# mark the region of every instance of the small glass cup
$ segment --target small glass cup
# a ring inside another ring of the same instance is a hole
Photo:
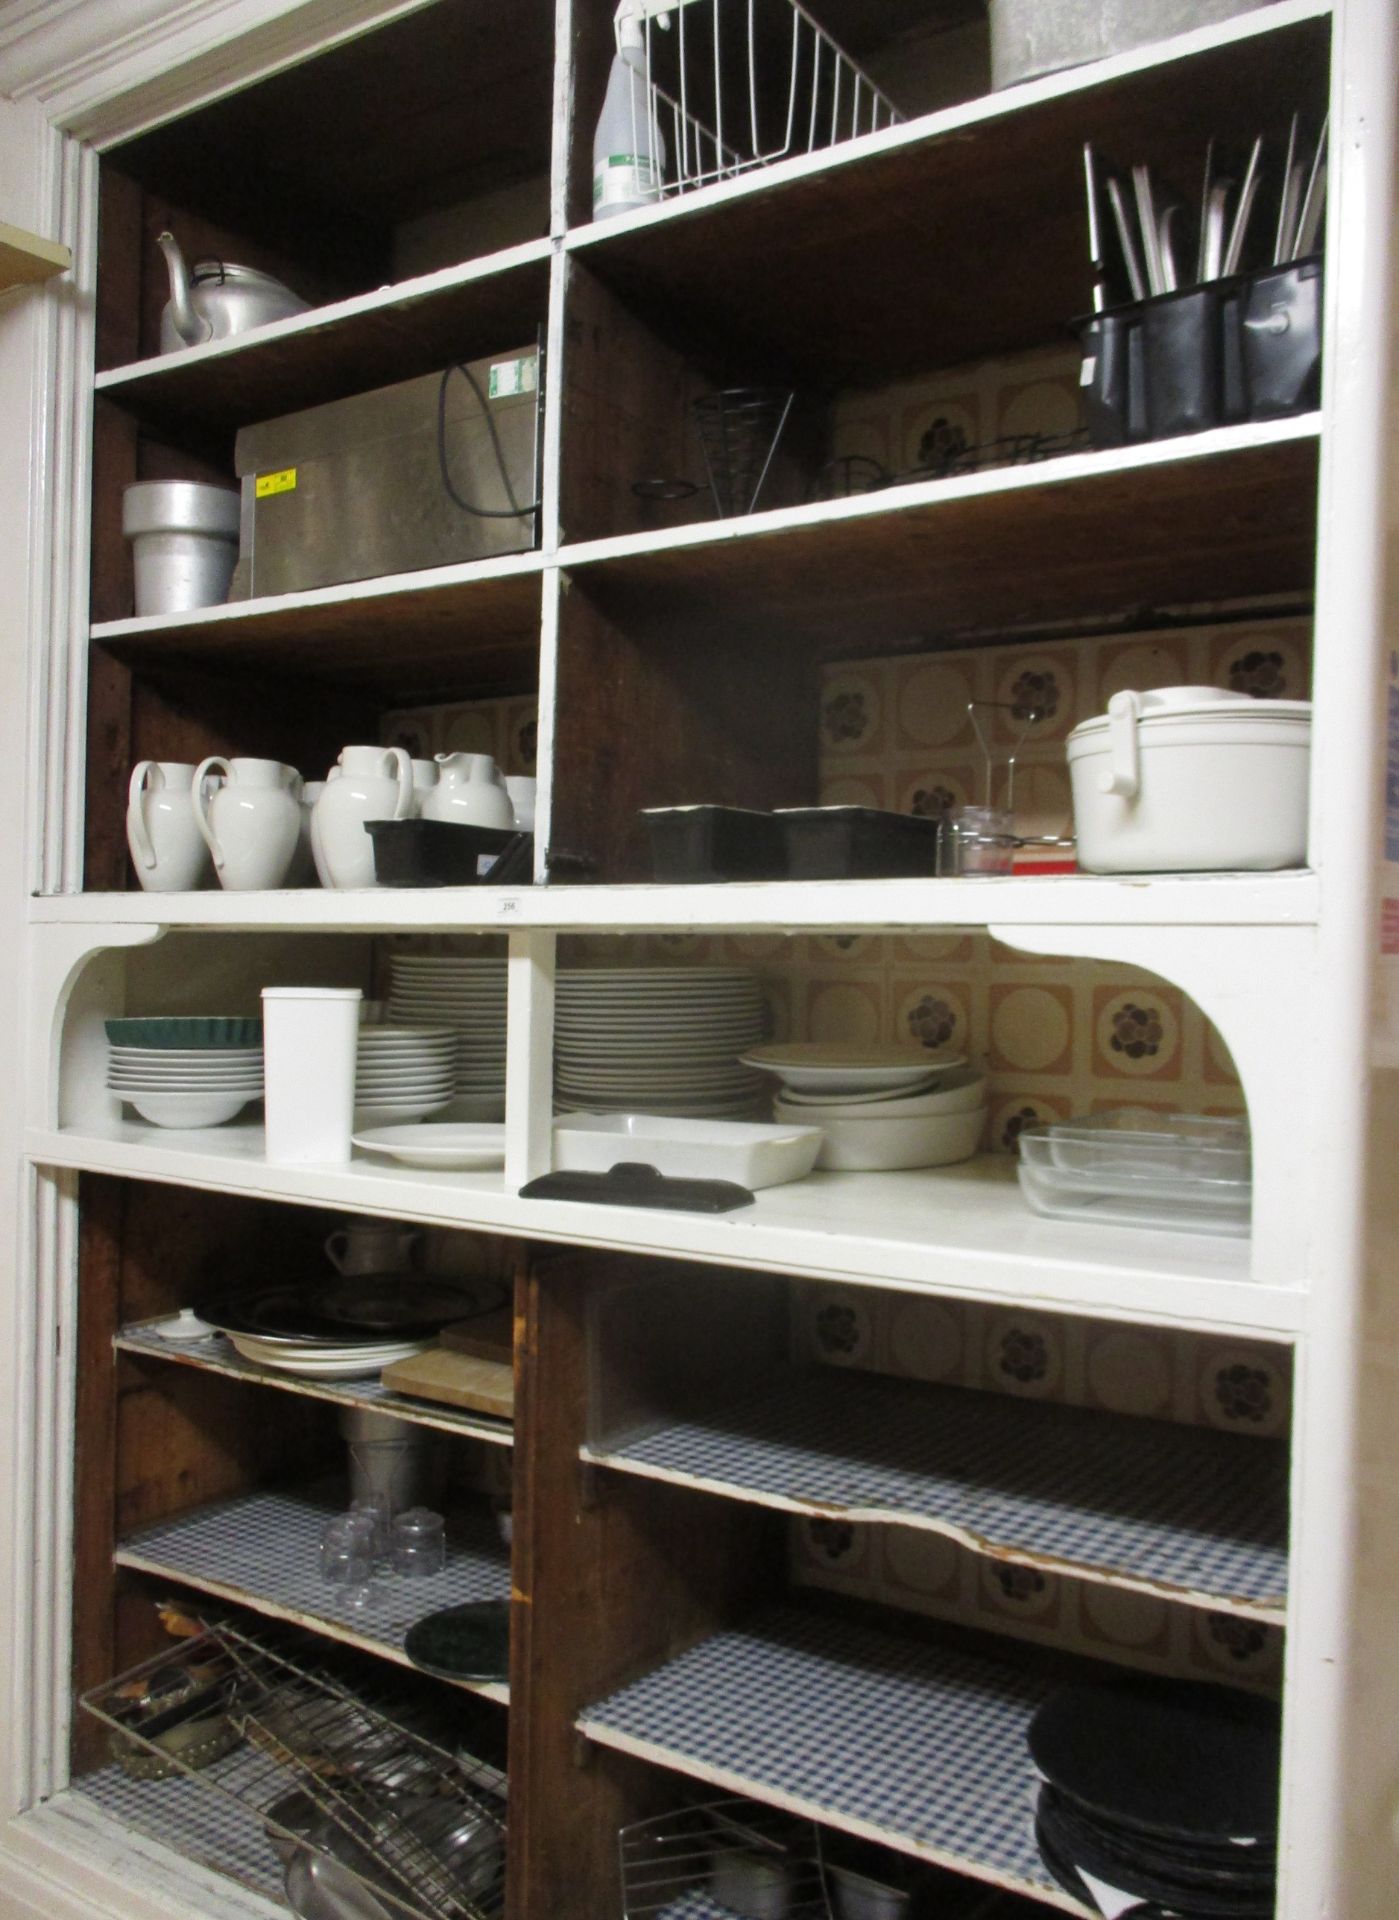
[[[362,1523],[367,1531],[373,1557],[376,1562],[385,1562],[390,1558],[392,1550],[392,1510],[388,1501],[381,1497],[352,1500],[349,1517]]]
[[[943,818],[939,840],[939,872],[945,876],[1004,875],[1012,872],[1016,840],[1013,815],[1004,808],[965,806],[950,810]]]
[[[442,1516],[424,1508],[413,1508],[400,1513],[393,1522],[393,1566],[395,1572],[406,1577],[423,1578],[442,1573],[446,1564],[444,1520]]]
[[[374,1569],[373,1528],[366,1515],[344,1514],[331,1519],[323,1530],[320,1549],[320,1566],[322,1578],[331,1584],[353,1588],[369,1588]]]

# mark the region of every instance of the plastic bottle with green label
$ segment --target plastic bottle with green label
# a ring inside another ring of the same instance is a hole
[[[612,62],[605,98],[596,128],[593,147],[593,218],[607,218],[658,202],[666,158],[665,139],[653,117],[651,89],[647,80],[641,21],[636,10],[640,0],[621,0],[616,16],[617,49]]]

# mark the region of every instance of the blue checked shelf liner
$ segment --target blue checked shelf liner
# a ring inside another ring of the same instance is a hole
[[[978,1544],[1070,1564],[1063,1570],[1126,1578],[1219,1606],[1233,1602],[1272,1616],[1281,1612],[1287,1581],[1287,1457],[1281,1442],[974,1391],[818,1367],[782,1377],[703,1418],[691,1417],[608,1448],[587,1448],[587,1457],[642,1468],[757,1501],[857,1520],[919,1521]]]
[[[736,1629],[723,1631],[584,1712],[579,1729],[601,1744],[644,1750],[665,1766],[885,1842],[1078,1913],[1085,1911],[1058,1888],[1041,1863],[1033,1834],[1034,1775],[1026,1743],[1027,1722],[1054,1683],[1014,1663],[781,1606]]]

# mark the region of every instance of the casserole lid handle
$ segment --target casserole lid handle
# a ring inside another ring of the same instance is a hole
[[[1099,791],[1129,798],[1137,797],[1140,784],[1140,764],[1137,725],[1142,709],[1142,697],[1134,690],[1123,690],[1110,697],[1107,710],[1108,726],[1109,764],[1098,776]]]

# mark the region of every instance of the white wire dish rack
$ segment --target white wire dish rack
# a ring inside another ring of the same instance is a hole
[[[632,41],[633,150],[656,156],[655,198],[672,198],[800,154],[813,152],[897,124],[904,116],[797,0],[621,0],[615,20],[619,51],[625,35]]]

